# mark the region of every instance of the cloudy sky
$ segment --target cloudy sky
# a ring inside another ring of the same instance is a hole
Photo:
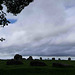
[[[14,16],[11,14],[7,14],[7,18],[11,21],[11,24],[8,24],[10,25],[4,28],[0,28],[0,37],[4,37],[6,40],[4,42],[0,42],[0,55],[2,56],[9,55],[13,55],[17,53],[24,55],[49,55],[64,56],[62,55],[69,56],[74,56],[75,54],[75,0],[44,0],[34,0],[29,6],[25,7],[25,8],[21,13],[16,16]],[[4,8],[4,11],[6,11],[6,8]]]

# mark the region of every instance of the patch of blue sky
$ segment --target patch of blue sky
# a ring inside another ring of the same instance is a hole
[[[66,7],[65,5],[66,9],[68,9],[74,7],[75,7],[75,5],[66,5]]]
[[[9,19],[7,20],[11,22],[11,24],[12,24],[18,21],[16,20],[18,19]]]

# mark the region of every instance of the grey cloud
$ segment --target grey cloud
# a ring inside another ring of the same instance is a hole
[[[7,27],[6,27],[0,31],[0,36],[2,36],[6,38],[6,41],[2,43],[0,43],[1,53],[3,52],[9,54],[11,54],[12,51],[12,54],[19,53],[23,55],[43,55],[41,54],[46,55],[67,55],[72,54],[74,50],[72,50],[72,53],[70,53],[69,49],[70,51],[74,45],[75,41],[74,37],[75,29],[74,31],[75,25],[75,18],[74,11],[75,13],[74,9],[73,11],[74,7],[72,8],[65,9],[65,6],[68,6],[68,1],[62,0],[47,0],[49,1],[43,0],[34,0],[34,2],[32,3],[21,12],[16,18],[17,18],[17,22],[13,24],[11,24]],[[10,15],[6,16],[10,19],[11,19]],[[73,5],[72,3],[71,7]],[[65,5],[64,4],[65,1]]]
[[[5,53],[9,55],[9,54],[12,55],[16,54],[17,53],[24,55],[47,55],[52,56],[50,55],[54,56],[52,55],[59,56],[60,55],[65,56],[74,55],[75,53],[75,49],[74,51],[75,47],[74,46],[68,45],[67,46],[63,45],[51,45],[47,42],[46,42],[42,44],[38,46],[39,45],[32,47],[34,46],[30,46],[30,44],[19,46],[15,46],[4,48],[3,48],[0,52],[5,54]],[[8,49],[9,49],[9,50],[8,51]]]
[[[67,8],[69,8],[75,6],[75,0],[63,0],[64,3]]]

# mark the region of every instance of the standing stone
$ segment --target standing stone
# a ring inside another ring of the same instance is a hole
[[[68,60],[70,61],[71,59],[69,56]]]
[[[21,61],[22,60],[22,56],[18,54],[17,53],[14,57],[14,60]]]
[[[58,60],[61,60],[59,57]]]
[[[40,60],[42,60],[42,57],[40,57]]]
[[[52,60],[55,60],[55,58],[52,58]]]
[[[28,56],[30,57],[26,60],[33,60],[32,56]]]

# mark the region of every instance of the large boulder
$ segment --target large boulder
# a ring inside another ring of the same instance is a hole
[[[53,63],[52,66],[55,67],[61,67],[59,68],[66,67],[74,67],[72,65],[60,63]]]
[[[9,65],[20,65],[24,63],[22,61],[18,61],[13,59],[9,60],[7,60],[6,64]]]
[[[21,61],[22,60],[22,56],[18,54],[17,53],[14,57],[14,61],[15,60]]]
[[[52,60],[55,60],[55,58],[52,58]]]
[[[30,63],[30,66],[47,66],[44,62],[33,60],[35,61],[31,61]]]

